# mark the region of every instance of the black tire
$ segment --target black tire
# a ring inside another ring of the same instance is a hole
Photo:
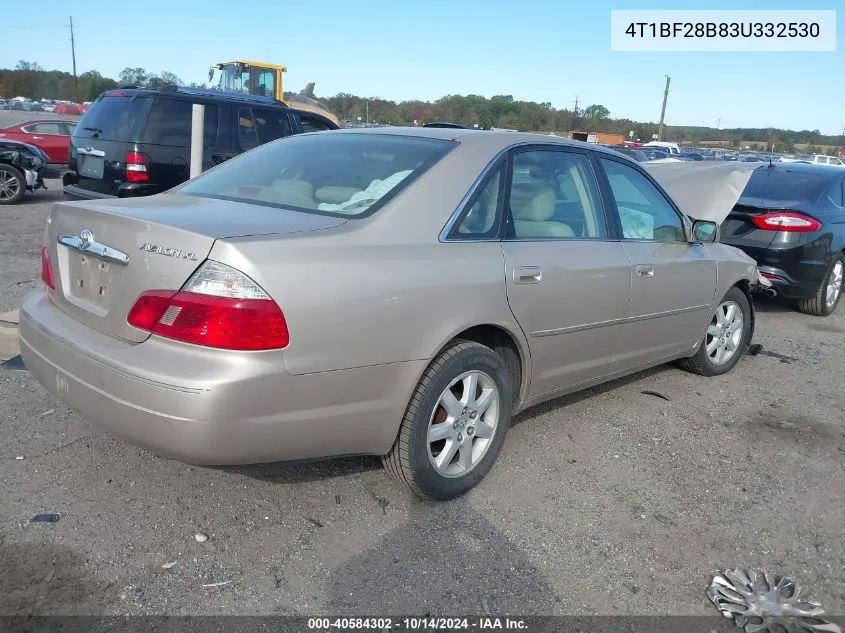
[[[717,364],[710,356],[707,351],[706,346],[709,335],[706,333],[696,352],[692,357],[680,359],[679,364],[684,370],[703,376],[715,376],[724,374],[730,371],[748,351],[752,329],[752,309],[748,297],[738,287],[733,287],[724,295],[717,308],[717,312],[724,303],[731,301],[738,305],[742,312],[742,334],[736,350],[729,360],[721,364]],[[707,326],[715,325],[716,315],[714,314]]]
[[[842,288],[841,281],[838,293],[832,305],[828,305],[826,296],[828,286],[834,273],[835,268],[838,262],[845,269],[845,260],[841,254],[835,255],[823,280],[814,296],[808,299],[802,299],[798,301],[797,306],[799,311],[809,315],[826,317],[834,312],[842,296]]]
[[[25,175],[21,171],[14,167],[4,163],[0,163],[0,184],[5,180],[12,179],[16,181],[17,185],[17,192],[10,197],[4,197],[0,192],[0,205],[16,204],[21,200],[27,191]]]
[[[491,469],[501,450],[511,420],[513,389],[508,370],[502,358],[491,349],[478,343],[459,340],[442,351],[427,368],[413,394],[403,419],[396,441],[388,454],[383,457],[384,466],[394,478],[422,497],[438,500],[447,500],[461,496],[479,483]],[[484,454],[477,463],[464,475],[448,477],[438,472],[429,457],[429,423],[439,408],[440,397],[455,379],[469,371],[479,371],[492,380],[499,394],[497,422]]]

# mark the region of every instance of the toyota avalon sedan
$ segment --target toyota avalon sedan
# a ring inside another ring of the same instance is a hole
[[[675,359],[687,370],[706,376],[728,373],[747,349],[755,324],[750,292],[758,277],[755,262],[741,251],[718,243],[717,224],[690,220],[640,164],[614,151],[549,136],[438,128],[383,128],[310,133],[274,141],[222,164],[167,193],[145,198],[56,203],[50,213],[42,255],[43,289],[29,296],[21,310],[19,335],[24,362],[36,378],[61,401],[110,432],[158,454],[196,464],[240,464],[357,454],[382,455],[387,471],[418,494],[437,499],[456,498],[480,482],[496,461],[513,415],[528,406]]]

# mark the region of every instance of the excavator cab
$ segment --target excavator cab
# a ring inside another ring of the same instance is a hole
[[[313,112],[329,119],[339,126],[339,119],[313,97],[313,83],[309,84],[299,95],[285,93],[283,87],[283,73],[287,70],[285,66],[261,62],[237,60],[229,62],[219,63],[209,69],[209,81],[214,85],[215,72],[217,76],[215,88],[228,92],[238,92],[272,98],[291,107]]]
[[[232,92],[238,92],[269,97],[282,101],[283,91],[282,73],[286,71],[286,67],[278,65],[245,61],[221,62],[209,70],[209,82],[214,78],[215,71],[219,72],[217,83],[217,88],[223,91]]]

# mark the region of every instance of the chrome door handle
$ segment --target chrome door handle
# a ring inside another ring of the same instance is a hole
[[[653,266],[647,265],[636,265],[636,272],[638,277],[646,278],[650,278],[654,277],[654,270]]]
[[[514,283],[519,284],[539,283],[542,278],[542,272],[540,267],[531,266],[529,267],[518,267],[513,270],[513,277]]]

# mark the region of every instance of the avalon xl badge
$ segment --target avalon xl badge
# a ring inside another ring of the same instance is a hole
[[[199,261],[196,253],[184,251],[170,247],[148,243],[140,245],[140,250],[161,255],[194,261]]]

